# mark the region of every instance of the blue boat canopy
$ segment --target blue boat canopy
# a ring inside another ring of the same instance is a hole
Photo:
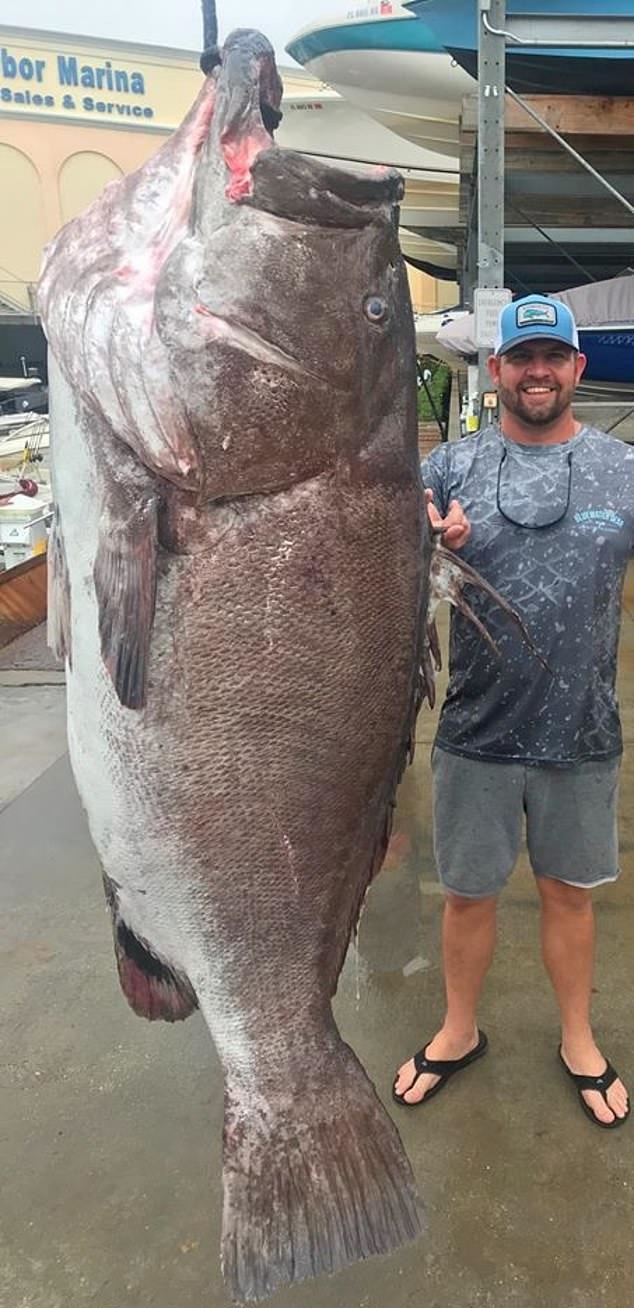
[[[634,81],[634,47],[608,48],[598,45],[594,48],[519,46],[507,44],[507,83],[519,94],[541,94],[631,95]],[[418,17],[464,70],[477,78],[478,0],[403,0],[404,7]],[[634,19],[634,0],[507,0],[508,18],[521,15],[535,19],[545,15],[563,18]],[[619,21],[615,21],[615,40],[620,38]]]

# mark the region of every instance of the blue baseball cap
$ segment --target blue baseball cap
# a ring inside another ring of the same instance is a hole
[[[495,355],[500,355],[523,342],[544,339],[556,340],[579,352],[579,337],[574,317],[566,305],[561,302],[542,295],[534,294],[519,299],[505,306],[499,316],[498,333],[494,348]]]

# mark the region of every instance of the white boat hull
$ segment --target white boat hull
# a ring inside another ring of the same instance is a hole
[[[335,89],[348,101],[386,127],[417,146],[445,154],[456,155],[458,145],[458,121],[462,97],[473,92],[473,81],[469,74],[459,67],[424,23],[417,19],[396,0],[382,0],[381,4],[369,3],[355,10],[353,15],[319,22],[303,30],[287,46],[288,52],[311,74]]]
[[[284,148],[362,163],[383,163],[407,170],[427,171],[438,177],[457,175],[458,160],[404,138],[379,122],[373,112],[360,108],[329,87],[317,90],[285,95],[282,104],[283,118],[276,134],[276,143]]]
[[[458,121],[462,97],[473,92],[473,80],[444,53],[389,50],[342,50],[322,54],[306,65],[308,70],[337,90],[339,94],[383,125],[417,146],[447,155],[456,155],[458,148]]]
[[[402,251],[405,256],[420,263],[427,263],[447,272],[456,272],[457,264],[457,254],[455,246],[430,240],[406,228],[401,227],[399,237]]]

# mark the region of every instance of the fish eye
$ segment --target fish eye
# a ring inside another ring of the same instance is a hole
[[[371,323],[376,324],[383,322],[387,315],[388,307],[386,302],[380,295],[369,295],[364,302],[364,311],[366,316]]]

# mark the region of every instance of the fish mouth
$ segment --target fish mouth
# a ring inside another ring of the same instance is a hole
[[[274,145],[274,134],[282,119],[281,104],[283,93],[283,85],[277,69],[273,47],[264,35],[252,29],[238,29],[229,36],[223,47],[220,66],[215,73],[217,88],[215,116],[219,144],[229,175],[226,193],[228,199],[240,202],[253,194],[252,167],[259,155]]]
[[[225,195],[229,202],[246,204],[295,221],[351,227],[362,226],[374,220],[379,209],[391,214],[403,198],[403,178],[392,168],[376,167],[368,171],[349,171],[277,146],[274,136],[283,116],[281,109],[283,86],[276,64],[273,47],[264,35],[253,29],[237,29],[227,39],[221,52],[221,64],[213,71],[216,82],[213,140],[223,159],[227,177]]]

